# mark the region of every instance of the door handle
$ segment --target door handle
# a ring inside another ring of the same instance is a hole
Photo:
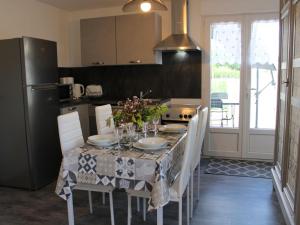
[[[287,81],[282,81],[282,84],[285,84],[287,87],[289,84],[289,80],[285,80]]]

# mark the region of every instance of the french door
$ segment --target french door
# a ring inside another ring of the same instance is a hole
[[[206,85],[210,87],[206,96],[209,100],[210,112],[208,139],[204,152],[206,155],[215,156],[255,159],[273,159],[276,110],[277,82],[279,33],[279,25],[278,20],[275,15],[250,15],[246,16],[210,17],[206,19],[206,31],[207,35],[206,44],[206,56],[205,73],[209,75],[210,79],[206,81]]]

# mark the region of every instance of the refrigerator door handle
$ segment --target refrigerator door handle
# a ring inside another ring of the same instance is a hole
[[[57,89],[58,85],[59,84],[46,84],[42,85],[32,85],[31,88],[32,91],[37,91],[48,90],[52,90]]]

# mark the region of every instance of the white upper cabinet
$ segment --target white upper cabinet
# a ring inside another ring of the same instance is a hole
[[[84,19],[80,21],[81,29],[81,57],[83,66],[111,65],[142,64],[162,64],[161,53],[153,50],[156,44],[162,39],[161,18],[157,13],[151,13],[149,14],[137,14],[112,17],[108,17],[88,19]]]
[[[81,33],[81,57],[83,66],[100,65],[112,65],[116,64],[116,44],[115,40],[116,30],[116,17],[105,17],[103,18],[84,19],[80,21]]]
[[[116,19],[116,25],[117,59],[117,64],[135,64],[139,63],[144,64],[157,64],[161,63],[161,52],[155,52],[153,49],[158,42],[161,41],[162,36],[161,31],[161,19],[159,15],[154,13],[150,14],[139,14],[119,16]]]

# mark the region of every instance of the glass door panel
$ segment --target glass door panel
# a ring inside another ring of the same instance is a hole
[[[276,118],[277,94],[278,66],[278,48],[273,46],[279,46],[279,22],[276,20],[271,20],[267,21],[256,21],[252,23],[251,30],[250,58],[251,64],[251,70],[250,107],[250,129],[268,129],[275,130]]]
[[[239,122],[240,90],[241,62],[241,24],[237,22],[221,22],[219,23],[212,23],[210,27],[210,77],[211,81],[210,92],[211,105],[210,110],[210,127],[215,128],[239,128]]]

